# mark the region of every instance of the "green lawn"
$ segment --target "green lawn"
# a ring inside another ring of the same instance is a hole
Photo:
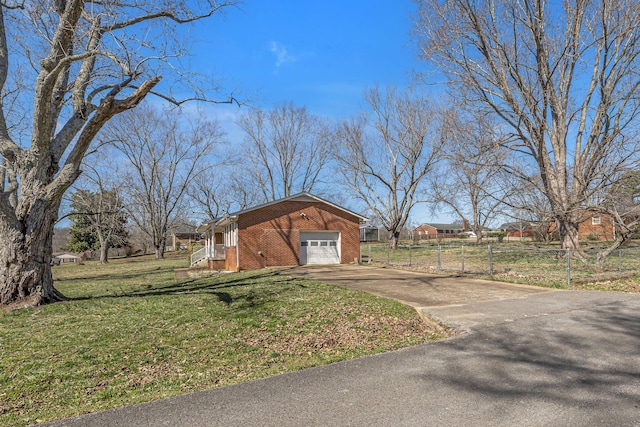
[[[226,385],[426,342],[439,337],[421,322],[414,309],[393,301],[313,281],[304,280],[269,270],[230,274],[176,282],[173,278],[173,268],[186,266],[184,258],[156,261],[147,257],[114,260],[105,266],[92,262],[54,267],[56,286],[72,300],[35,309],[0,311],[0,426],[24,425]]]

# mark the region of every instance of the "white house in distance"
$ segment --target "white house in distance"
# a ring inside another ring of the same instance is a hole
[[[54,254],[53,256],[54,260],[59,260],[60,261],[56,263],[64,263],[62,264],[71,263],[77,263],[83,261],[83,257],[81,256],[70,253],[65,252],[65,253]]]

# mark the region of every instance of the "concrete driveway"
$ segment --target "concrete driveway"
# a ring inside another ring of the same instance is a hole
[[[456,277],[431,274],[420,272],[368,266],[346,265],[323,265],[319,266],[309,265],[282,269],[283,273],[300,276],[309,279],[318,280],[337,285],[368,292],[376,295],[397,300],[417,308],[467,304],[479,302],[506,299],[522,298],[533,294],[553,291],[550,289],[531,286],[479,280],[462,276]]]
[[[371,281],[371,286],[395,288],[380,291],[395,293],[404,286],[408,293],[402,298],[444,321],[464,326],[471,331],[450,339],[378,355],[277,376],[266,379],[56,422],[53,426],[453,426],[640,426],[640,295],[575,291],[542,292],[523,287],[463,280],[426,277],[406,272],[377,272],[363,267],[359,273],[354,266],[353,274],[386,276]],[[353,286],[359,281],[345,269],[332,270]],[[429,287],[444,289],[451,296],[444,298],[437,292],[426,292]],[[324,271],[322,280],[334,282],[333,273]],[[301,273],[311,278],[313,269],[302,269]],[[408,294],[425,293],[419,298]]]

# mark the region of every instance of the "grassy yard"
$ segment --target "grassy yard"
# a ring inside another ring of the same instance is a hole
[[[70,298],[68,302],[31,309],[0,311],[0,426],[20,426],[226,385],[426,342],[439,337],[422,323],[414,309],[393,301],[313,281],[299,279],[270,270],[222,275],[176,282],[173,278],[173,268],[186,266],[184,258],[156,261],[146,257],[114,260],[106,266],[91,262],[81,265],[65,265],[54,267],[57,288]]]

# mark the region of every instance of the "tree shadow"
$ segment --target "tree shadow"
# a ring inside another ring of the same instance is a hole
[[[220,302],[230,305],[239,299],[243,299],[244,305],[255,306],[258,299],[265,300],[280,293],[281,288],[275,287],[269,290],[262,288],[258,296],[248,292],[234,299],[231,292],[224,291],[234,288],[250,287],[257,282],[271,280],[270,284],[293,284],[297,286],[304,287],[303,283],[293,283],[301,280],[288,276],[283,276],[279,271],[269,270],[261,270],[254,273],[233,273],[185,280],[165,285],[147,285],[142,289],[128,290],[111,294],[82,296],[69,298],[68,301],[79,301],[121,298],[141,298],[155,296],[194,294],[209,294],[217,297]]]
[[[139,269],[134,273],[115,274],[112,272],[107,272],[103,273],[95,272],[95,274],[90,274],[83,276],[79,276],[61,279],[65,282],[72,283],[76,282],[95,281],[93,282],[111,281],[115,279],[121,280],[126,279],[134,279],[145,276],[151,273],[158,274],[156,273],[171,272],[175,269],[173,266],[154,266],[149,268]]]
[[[430,389],[441,387],[453,387],[459,395],[471,403],[488,399],[505,404],[553,406],[576,409],[584,408],[595,413],[600,409],[615,407],[621,410],[621,414],[636,413],[640,399],[640,319],[638,303],[629,301],[608,304],[589,310],[577,310],[561,317],[546,316],[495,325],[467,336],[440,343],[443,349],[453,349],[456,357],[437,362],[444,364],[444,369],[429,370],[428,360],[417,375],[422,384]],[[525,329],[519,322],[526,322],[529,329]]]

